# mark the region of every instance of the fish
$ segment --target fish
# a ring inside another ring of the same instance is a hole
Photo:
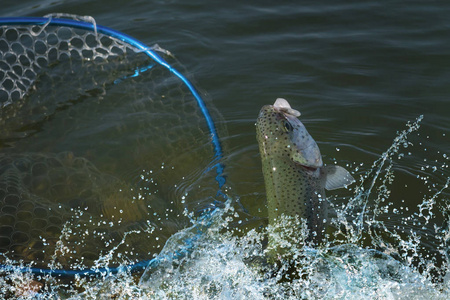
[[[273,105],[266,105],[262,107],[256,122],[257,137],[261,158],[266,193],[269,225],[275,226],[283,215],[290,217],[299,217],[306,220],[308,232],[307,242],[311,241],[315,246],[323,241],[328,221],[328,203],[326,199],[325,190],[332,190],[348,186],[355,181],[351,174],[345,168],[335,165],[324,165],[318,145],[298,118],[302,114],[290,106],[289,102],[282,98],[278,98]],[[269,235],[269,244],[274,242]]]

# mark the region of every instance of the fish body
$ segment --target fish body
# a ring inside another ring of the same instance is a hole
[[[280,98],[272,105],[266,105],[262,107],[256,123],[257,135],[261,157],[267,200],[269,224],[274,225],[282,215],[302,218],[306,220],[309,233],[308,239],[316,244],[323,239],[327,223],[328,203],[325,196],[325,189],[329,190],[343,187],[353,182],[353,177],[344,168],[337,166],[324,166],[318,145],[298,118],[301,114],[296,110],[292,109],[286,100]]]

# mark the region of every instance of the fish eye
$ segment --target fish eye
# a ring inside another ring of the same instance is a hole
[[[284,127],[284,128],[286,132],[290,132],[294,130],[293,126],[286,120],[285,119],[283,123]]]

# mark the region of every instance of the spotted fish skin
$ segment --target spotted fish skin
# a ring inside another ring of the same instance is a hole
[[[280,215],[297,216],[306,219],[309,232],[308,240],[312,241],[316,244],[322,241],[327,224],[327,217],[328,203],[325,197],[325,189],[334,189],[346,186],[354,181],[353,177],[343,168],[336,166],[328,166],[324,167],[318,146],[298,117],[300,113],[290,107],[289,103],[284,99],[278,98],[274,105],[266,105],[262,107],[256,122],[257,136],[261,157],[267,200],[269,224],[275,224]]]

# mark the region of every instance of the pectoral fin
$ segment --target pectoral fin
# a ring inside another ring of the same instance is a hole
[[[332,190],[345,187],[356,181],[349,172],[345,168],[338,166],[332,165],[330,166],[326,166],[321,169],[322,175],[325,176],[325,189]]]

